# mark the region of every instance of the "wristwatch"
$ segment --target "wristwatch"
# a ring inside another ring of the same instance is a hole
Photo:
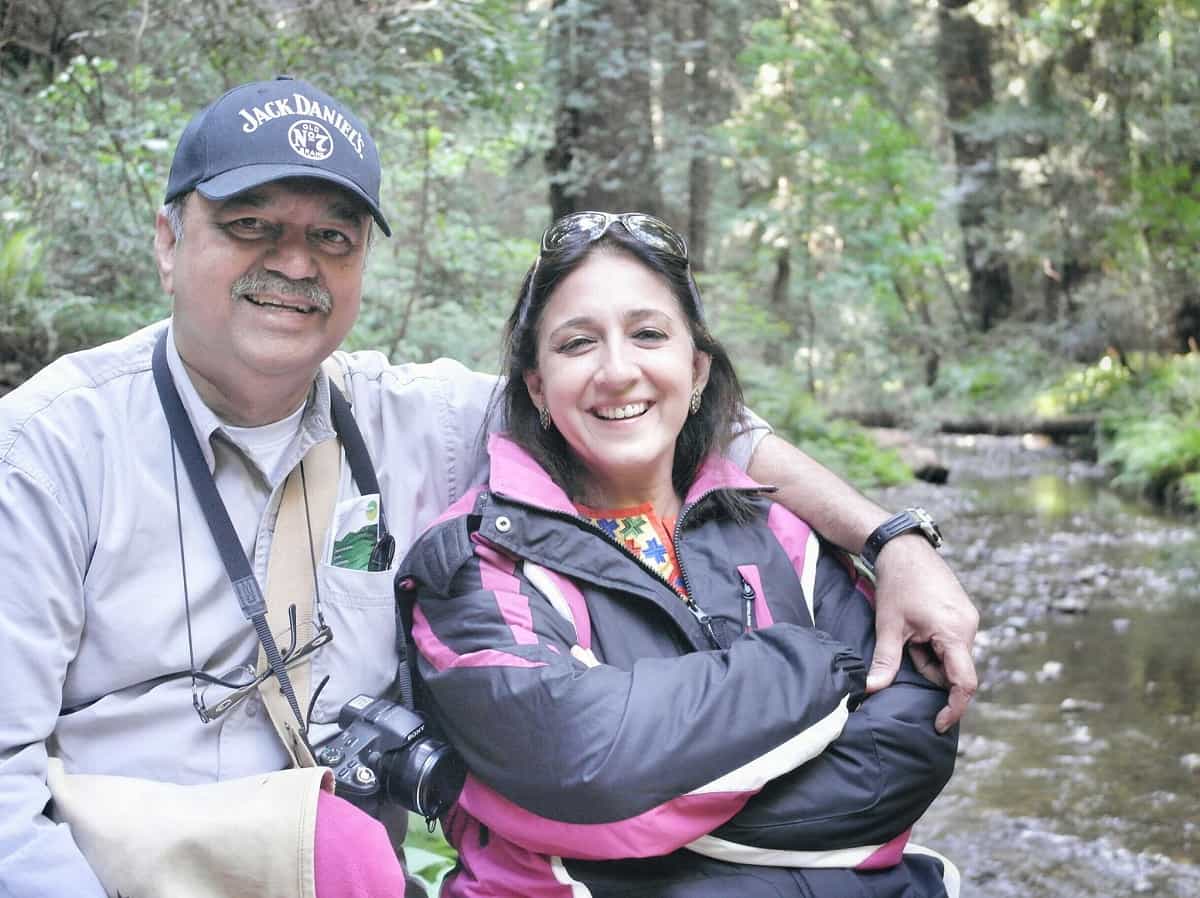
[[[912,507],[892,515],[874,530],[867,539],[861,554],[863,560],[873,571],[880,551],[893,538],[912,531],[919,531],[935,549],[940,548],[944,541],[940,529],[932,517],[924,508]]]

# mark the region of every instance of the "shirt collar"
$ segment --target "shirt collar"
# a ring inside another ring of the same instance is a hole
[[[215,469],[215,458],[211,442],[213,435],[219,433],[229,439],[221,420],[202,399],[190,377],[175,344],[172,323],[168,327],[166,346],[167,364],[185,410],[191,422],[210,472]],[[300,437],[283,468],[287,473],[295,466],[311,446],[334,435],[330,399],[330,380],[323,366],[318,372],[308,398],[300,429]]]

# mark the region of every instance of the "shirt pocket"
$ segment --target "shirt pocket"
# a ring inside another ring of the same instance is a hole
[[[329,678],[313,709],[313,723],[335,723],[343,705],[356,695],[365,694],[375,697],[382,695],[392,683],[396,672],[396,606],[394,594],[394,571],[368,571],[347,569],[322,564],[318,571],[320,591],[320,611],[333,636],[332,640],[313,655],[312,682],[315,689],[325,677]]]

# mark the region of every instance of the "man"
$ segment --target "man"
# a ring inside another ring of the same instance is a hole
[[[193,490],[178,463],[151,370],[155,343],[163,339],[163,356],[220,495],[258,582],[264,583],[285,480],[313,445],[332,436],[329,378],[320,366],[331,354],[377,469],[382,503],[400,557],[419,531],[483,475],[476,439],[494,381],[446,360],[427,365],[390,365],[379,353],[335,353],[357,316],[364,265],[373,226],[390,233],[378,200],[380,173],[376,149],[365,127],[349,109],[305,82],[281,79],[239,86],[196,116],[180,137],[154,239],[162,286],[175,299],[172,318],[116,342],[58,360],[0,401],[0,629],[0,679],[5,689],[0,726],[0,896],[99,896],[102,889],[67,829],[46,817],[48,757],[58,757],[67,771],[121,775],[182,784],[210,783],[285,768],[289,759],[255,689],[214,720],[213,710],[256,657],[260,641],[243,616]],[[978,616],[949,570],[909,522],[878,530],[879,638],[871,687],[882,688],[894,675],[905,641],[919,643],[928,676],[948,678],[954,688],[938,728],[958,722],[976,686],[970,651]],[[391,571],[343,564],[327,544],[310,546],[317,610],[334,637],[311,655],[312,682],[330,678],[312,707],[310,739],[315,743],[334,732],[339,708],[353,695],[385,692],[396,669]],[[783,501],[842,545],[858,551],[887,515],[808,458],[775,437],[747,434],[739,450],[756,480],[781,484]],[[337,516],[360,514],[363,501],[344,464],[337,492]]]

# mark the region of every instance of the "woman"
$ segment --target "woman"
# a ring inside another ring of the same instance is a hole
[[[930,722],[946,696],[907,667],[894,685],[864,700],[865,663],[873,647],[871,589],[846,561],[720,455],[741,407],[741,391],[727,354],[706,330],[683,239],[658,219],[639,214],[579,213],[551,225],[510,318],[503,408],[510,430],[490,438],[490,484],[453,507],[416,544],[401,569],[416,597],[413,634],[427,707],[466,760],[472,774],[442,826],[461,859],[442,891],[448,896],[831,896],[935,896],[957,893],[957,872],[941,858],[907,844],[908,830],[946,783],[953,767],[957,735],[938,736]]]

